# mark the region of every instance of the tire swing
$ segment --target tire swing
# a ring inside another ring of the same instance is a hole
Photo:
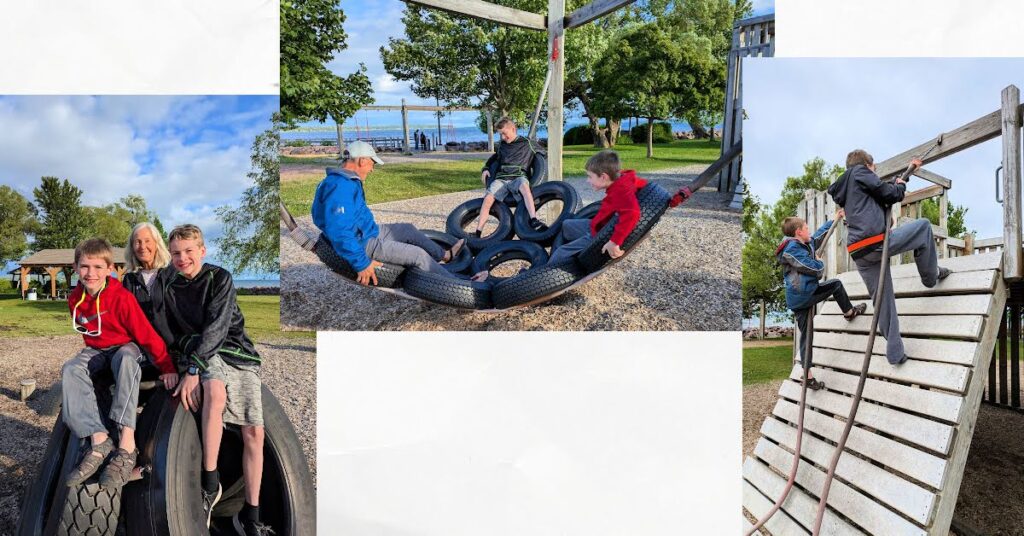
[[[449,215],[446,222],[446,232],[457,238],[465,239],[468,247],[475,252],[495,243],[511,239],[514,235],[514,229],[512,212],[505,204],[496,202],[492,204],[489,213],[498,220],[498,226],[491,234],[478,238],[473,234],[464,230],[465,226],[478,220],[483,202],[483,198],[479,198],[468,201],[457,206]]]
[[[573,213],[579,208],[580,196],[573,186],[560,181],[545,183],[533,189],[534,205],[538,212],[544,204],[554,201],[562,201],[562,209],[557,218],[544,231],[536,231],[529,225],[529,212],[520,206],[515,212],[515,232],[518,237],[523,240],[537,243],[543,246],[549,246],[561,232],[561,226],[564,221],[573,217]]]
[[[456,258],[442,265],[450,272],[456,274],[464,274],[469,271],[473,261],[473,257],[468,248],[464,247],[460,251]],[[423,230],[422,233],[439,245],[446,251],[452,248],[459,239],[449,234],[443,232],[430,230]]]
[[[280,208],[280,216],[289,230],[289,236],[302,247],[314,253],[321,261],[335,272],[357,285],[357,271],[337,254],[330,242],[321,233],[314,238],[299,227],[297,223],[281,203]],[[405,268],[399,265],[384,263],[376,272],[379,287],[394,288],[401,286],[401,280]]]
[[[540,267],[547,263],[548,257],[547,253],[541,245],[532,242],[521,240],[512,240],[498,243],[482,250],[478,253],[473,261],[472,273],[477,273],[484,270],[491,271],[497,266],[506,262],[518,260],[529,262],[531,267]],[[501,281],[508,278],[500,278],[492,276],[487,279],[491,281]]]
[[[581,219],[592,220],[598,213],[602,201],[599,200],[589,204],[575,212],[569,219]],[[551,245],[551,254],[553,252],[564,244],[564,239],[561,233],[558,233],[555,237]]]
[[[668,204],[673,195],[655,183],[650,183],[637,193],[641,216],[636,226],[623,242],[621,248],[627,252],[655,226],[668,208]],[[613,260],[601,250],[610,238],[618,219],[617,215],[611,218],[595,236],[591,244],[574,256],[587,275],[596,272]]]

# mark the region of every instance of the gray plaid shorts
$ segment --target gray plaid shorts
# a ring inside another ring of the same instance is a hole
[[[497,201],[501,202],[511,193],[517,201],[521,198],[520,189],[524,184],[528,184],[527,180],[523,175],[518,177],[506,179],[504,178],[495,178],[486,189],[488,193],[492,194]]]
[[[239,425],[263,426],[260,369],[259,365],[238,365],[227,363],[218,355],[214,355],[209,360],[207,369],[199,376],[204,384],[210,380],[218,380],[224,383],[227,395],[227,400],[223,418],[224,422]]]

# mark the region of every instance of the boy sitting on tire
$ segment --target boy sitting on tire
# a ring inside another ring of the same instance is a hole
[[[806,347],[811,330],[807,329],[810,316],[814,314],[814,306],[834,296],[846,320],[851,320],[866,311],[866,304],[862,303],[855,306],[850,302],[842,282],[836,279],[818,282],[824,274],[825,264],[815,254],[835,220],[826,221],[812,236],[806,221],[797,217],[786,217],[782,224],[783,234],[787,237],[781,242],[776,251],[777,260],[782,266],[787,306],[793,311],[800,334],[799,349],[802,365],[806,372],[807,387],[813,390],[818,390],[824,387],[824,383],[812,377],[810,369],[811,365],[811,357]],[[845,216],[842,208],[836,211],[836,220]]]
[[[110,369],[114,376],[114,389],[109,417],[120,429],[118,447],[101,474],[99,481],[104,488],[122,487],[130,478],[138,456],[134,435],[141,374],[141,363],[148,357],[160,371],[160,379],[169,390],[177,384],[178,376],[163,340],[151,326],[133,295],[109,275],[114,267],[112,247],[105,239],[93,238],[81,242],[75,250],[74,261],[79,282],[68,298],[74,331],[82,334],[85,347],[62,366],[63,419],[77,438],[91,438],[91,446],[84,454],[80,463],[65,479],[69,488],[83,483],[97,471],[115,448],[102,419],[97,402],[92,376],[102,370]]]
[[[552,265],[565,260],[585,249],[593,242],[594,236],[617,214],[618,218],[609,241],[601,249],[614,260],[624,254],[621,246],[640,220],[641,212],[636,193],[647,185],[647,181],[637,176],[633,170],[621,171],[620,159],[615,151],[603,150],[592,156],[585,165],[588,184],[596,190],[602,190],[606,192],[596,215],[591,219],[568,219],[563,222],[561,232],[564,244],[552,252],[547,264]],[[682,199],[673,198],[671,206],[677,206]]]
[[[479,238],[488,219],[491,207],[495,201],[502,202],[509,195],[523,198],[523,203],[518,206],[525,207],[530,217],[529,224],[535,231],[543,231],[548,227],[537,218],[533,195],[527,175],[537,152],[528,138],[518,135],[517,128],[511,119],[504,117],[495,124],[495,130],[499,133],[501,140],[496,151],[487,161],[482,169],[481,178],[486,190],[475,234]],[[497,172],[494,177],[490,177],[490,167],[497,163]]]
[[[234,519],[235,529],[247,535],[265,535],[269,529],[259,521],[259,499],[262,476],[264,435],[260,375],[261,359],[244,328],[244,318],[237,303],[231,275],[226,269],[203,262],[206,251],[202,232],[196,225],[177,226],[168,236],[173,272],[168,273],[164,286],[164,301],[178,351],[188,362],[187,372],[174,394],[179,397],[183,406],[193,412],[202,407],[202,502],[209,526],[213,508],[221,498],[223,490],[217,469],[218,458],[224,423],[240,425],[243,443],[242,467],[244,483],[245,503]],[[202,402],[197,388],[202,383]]]

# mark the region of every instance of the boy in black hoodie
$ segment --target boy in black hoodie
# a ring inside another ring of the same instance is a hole
[[[537,152],[528,138],[518,135],[516,126],[511,119],[504,117],[497,122],[495,129],[500,135],[501,141],[496,151],[487,161],[482,169],[481,178],[486,190],[475,234],[479,238],[488,219],[491,207],[495,201],[501,202],[510,194],[517,197],[522,197],[523,202],[519,207],[525,207],[530,217],[529,224],[535,231],[543,231],[548,227],[538,219],[527,174]],[[491,178],[491,166],[497,164],[497,173]]]
[[[898,179],[892,182],[881,181],[875,173],[873,157],[865,151],[859,149],[848,153],[845,173],[827,190],[837,204],[845,209],[848,228],[848,249],[866,286],[873,298],[880,276],[881,253],[886,227],[892,224],[888,217],[890,206],[903,200],[906,190],[906,183]],[[930,221],[922,218],[890,230],[889,255],[897,255],[912,250],[922,283],[927,287],[932,287],[949,275],[950,271],[937,265],[937,254]],[[891,275],[887,272],[881,301],[876,312],[879,316],[878,329],[887,341],[886,356],[890,364],[902,364],[907,358],[900,335]],[[911,165],[920,166],[920,160],[912,160]]]

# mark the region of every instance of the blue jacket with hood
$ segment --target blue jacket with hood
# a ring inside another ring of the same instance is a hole
[[[815,251],[821,244],[824,235],[833,224],[831,220],[824,223],[813,235],[810,243],[805,244],[793,237],[788,237],[782,241],[776,250],[777,261],[782,265],[787,307],[792,310],[804,309],[810,307],[813,303],[813,294],[817,290],[819,281],[824,274],[825,263],[815,258]]]
[[[318,185],[314,198],[311,212],[315,224],[329,241],[339,256],[352,266],[353,270],[360,271],[368,267],[371,261],[365,251],[366,244],[370,239],[379,236],[379,229],[366,203],[362,182],[354,172],[340,168],[327,168],[325,179]]]

